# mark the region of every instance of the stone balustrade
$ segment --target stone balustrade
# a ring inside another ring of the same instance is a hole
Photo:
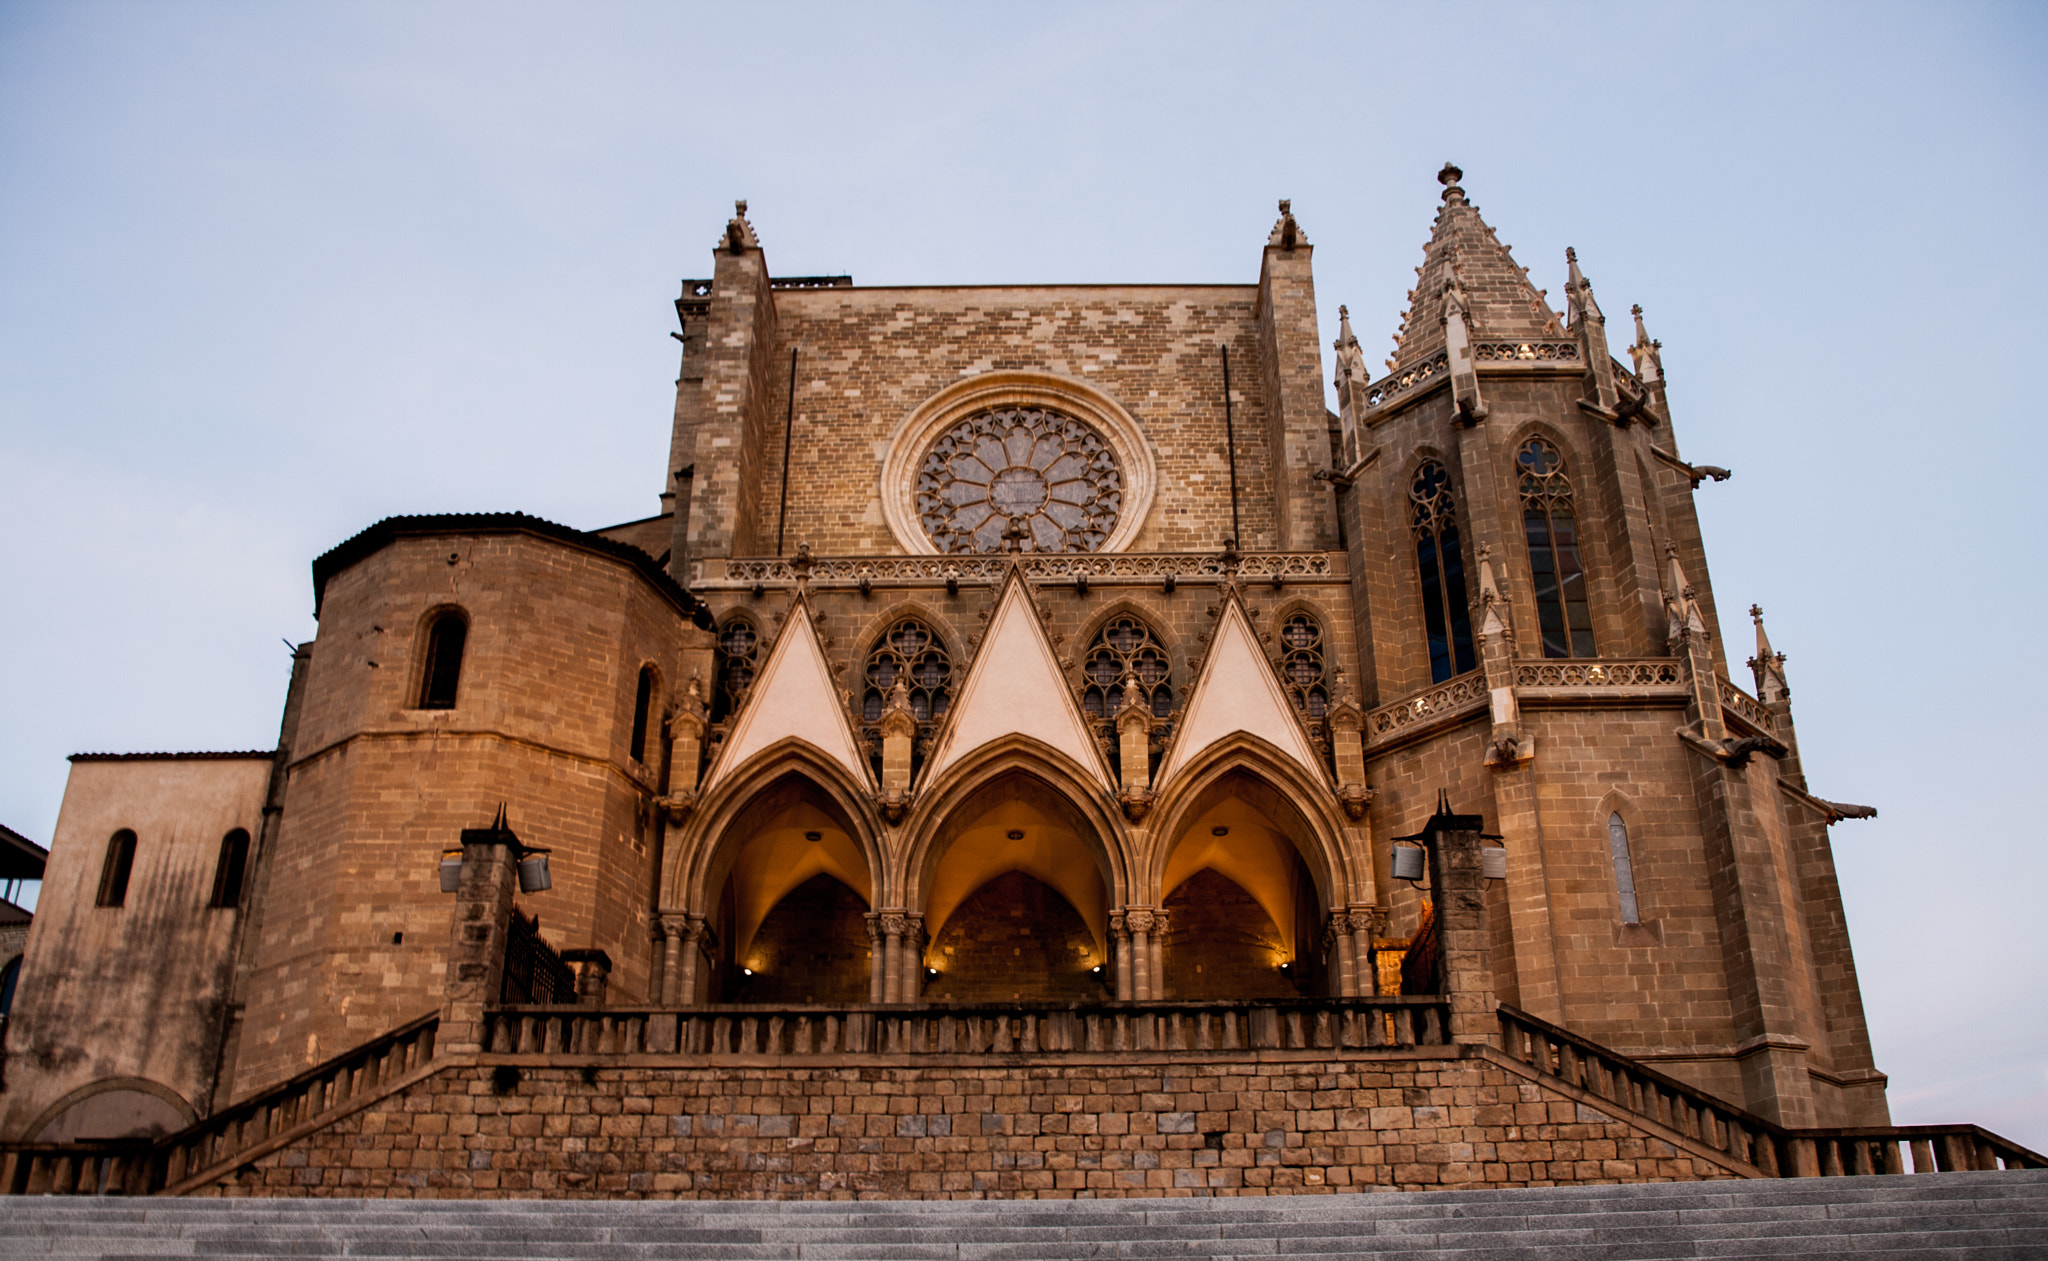
[[[827,1006],[712,1006],[682,1009],[506,1006],[487,1012],[487,1054],[610,1056],[644,1055],[810,1057],[857,1055],[1050,1056],[1155,1052],[1206,1054],[1272,1050],[1370,1051],[1447,1045],[1445,1001],[1432,996],[1380,996],[1249,1002],[1036,1003]]]

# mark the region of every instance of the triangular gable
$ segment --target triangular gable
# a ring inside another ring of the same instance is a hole
[[[1327,778],[1299,719],[1271,665],[1259,649],[1250,624],[1238,599],[1227,599],[1206,658],[1156,781],[1163,785],[1210,747],[1240,731],[1259,737],[1298,761],[1307,772],[1321,780]]]
[[[1064,678],[1022,580],[1013,572],[999,598],[986,633],[953,704],[938,746],[922,774],[928,784],[984,745],[1016,734],[1031,737],[1061,752],[1092,772],[1104,788],[1114,788],[1105,761]]]
[[[791,610],[744,702],[705,782],[704,792],[715,788],[721,779],[756,753],[786,738],[795,737],[813,746],[832,761],[844,766],[858,783],[873,786],[868,761],[861,754],[816,635],[807,602],[798,599]]]

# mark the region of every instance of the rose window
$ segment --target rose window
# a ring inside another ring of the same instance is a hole
[[[1061,413],[1037,408],[1004,408],[981,413],[955,425],[934,442],[920,467],[914,496],[921,525],[941,552],[997,552],[1013,546],[1020,551],[1067,552],[1098,550],[1114,529],[1122,506],[1122,476],[1112,448],[1091,426]]]

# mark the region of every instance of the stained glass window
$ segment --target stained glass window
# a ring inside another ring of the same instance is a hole
[[[1014,541],[1019,551],[1083,552],[1098,550],[1114,529],[1122,506],[1122,475],[1111,447],[1091,426],[1071,417],[1043,408],[1007,408],[980,413],[950,428],[928,450],[916,480],[915,505],[923,528],[941,552],[998,552]]]
[[[1455,504],[1448,472],[1442,464],[1429,460],[1418,469],[1410,490],[1412,522],[1433,682],[1441,682],[1476,667]]]
[[[1531,439],[1518,454],[1521,495],[1532,582],[1544,655],[1555,658],[1596,656],[1570,483],[1559,451],[1543,439]]]

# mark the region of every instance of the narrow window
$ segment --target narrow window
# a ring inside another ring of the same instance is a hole
[[[1083,694],[1083,708],[1090,718],[1112,719],[1121,704],[1125,676],[1135,676],[1155,718],[1168,719],[1175,705],[1170,676],[1170,662],[1162,645],[1148,626],[1132,617],[1115,618],[1100,631],[1089,651],[1083,670],[1087,684]]]
[[[99,907],[121,907],[125,901],[137,840],[136,833],[128,829],[120,829],[110,839],[106,853],[96,903]]]
[[[251,836],[246,830],[237,827],[224,836],[221,846],[212,896],[209,905],[215,909],[230,909],[240,906]]]
[[[1531,439],[1519,452],[1520,486],[1533,590],[1537,605],[1544,656],[1554,658],[1596,656],[1573,505],[1572,488],[1557,450],[1543,439]]]
[[[1620,908],[1623,922],[1629,924],[1641,923],[1626,826],[1619,813],[1611,813],[1608,825],[1610,847]]]
[[[1411,488],[1412,521],[1416,542],[1418,571],[1430,656],[1432,682],[1441,682],[1476,667],[1458,529],[1448,473],[1442,464],[1430,460],[1419,468]]]
[[[1318,724],[1327,712],[1328,696],[1325,675],[1323,631],[1318,621],[1306,613],[1297,613],[1288,617],[1282,625],[1280,635],[1284,651],[1281,674],[1292,701],[1299,712],[1313,724]]]
[[[451,709],[455,707],[465,645],[467,625],[461,614],[452,611],[440,614],[430,628],[425,670],[419,705],[423,709]]]
[[[655,685],[655,673],[652,666],[642,668],[639,674],[635,705],[635,713],[631,744],[631,760],[645,763],[646,740]]]
[[[738,708],[755,678],[760,640],[752,624],[744,618],[733,618],[719,634],[717,658],[717,682],[712,699],[712,720],[714,724],[726,721]]]
[[[913,746],[913,769],[922,765],[921,745],[932,724],[944,717],[950,706],[952,665],[944,644],[928,624],[916,619],[904,619],[894,624],[871,649],[866,661],[860,715],[872,762],[880,775],[881,740],[878,725],[898,678],[904,682],[908,706],[920,729]]]

